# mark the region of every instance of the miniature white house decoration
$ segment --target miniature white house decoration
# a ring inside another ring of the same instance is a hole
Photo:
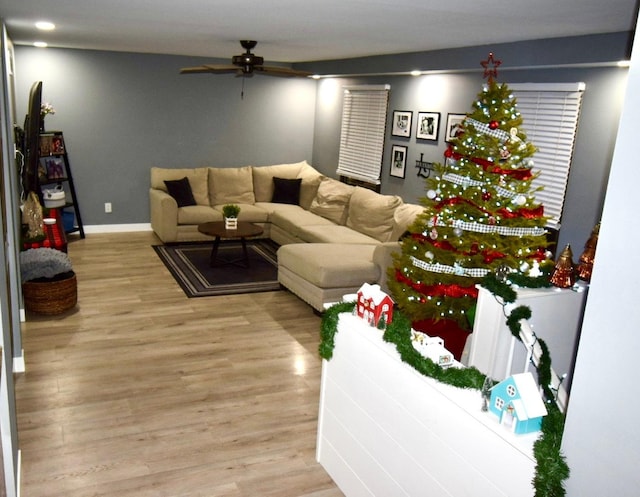
[[[372,326],[377,327],[382,321],[385,325],[391,323],[393,315],[393,307],[394,303],[390,296],[381,290],[380,286],[376,284],[372,285],[365,282],[357,292],[356,309],[356,315],[368,323]]]
[[[454,355],[444,347],[444,340],[439,337],[431,337],[421,332],[417,331],[412,328],[411,331],[411,339],[413,347],[424,357],[430,359],[436,364],[442,367],[448,367],[454,363]]]
[[[531,433],[540,430],[542,419],[547,413],[547,411],[534,378],[530,372],[512,375],[496,385],[491,390],[489,410],[499,417],[500,423],[511,428],[514,433],[519,434]]]

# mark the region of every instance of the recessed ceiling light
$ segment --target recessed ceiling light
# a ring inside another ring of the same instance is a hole
[[[33,43],[34,46],[40,48],[45,48],[49,45],[45,42],[41,41],[37,41]]]
[[[35,23],[36,29],[47,31],[54,30],[56,25],[51,22],[47,21],[40,21]]]

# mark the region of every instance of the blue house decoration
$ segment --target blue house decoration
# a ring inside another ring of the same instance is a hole
[[[491,391],[489,410],[499,417],[500,424],[507,426],[516,434],[524,434],[539,431],[541,427],[542,418],[546,415],[547,411],[534,378],[530,372],[513,375],[494,386]]]

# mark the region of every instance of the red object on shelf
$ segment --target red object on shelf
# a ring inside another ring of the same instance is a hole
[[[59,250],[63,252],[67,252],[67,240],[60,209],[50,209],[49,212],[48,217],[56,219],[56,223],[51,225],[43,224],[43,228],[45,235],[45,239],[35,242],[23,242],[23,249],[26,250],[34,248],[51,248]]]

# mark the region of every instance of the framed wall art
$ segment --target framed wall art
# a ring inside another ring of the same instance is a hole
[[[412,111],[393,111],[392,132],[392,136],[405,137],[411,137]]]
[[[449,113],[447,119],[446,131],[446,135],[445,140],[448,142],[452,141],[456,136],[459,130],[460,125],[467,115],[463,114],[455,114]]]
[[[416,133],[416,138],[426,140],[437,141],[438,139],[440,116],[440,112],[418,112],[417,128]]]
[[[405,146],[393,145],[391,155],[390,175],[394,177],[405,178],[406,165],[407,159],[407,147]]]

